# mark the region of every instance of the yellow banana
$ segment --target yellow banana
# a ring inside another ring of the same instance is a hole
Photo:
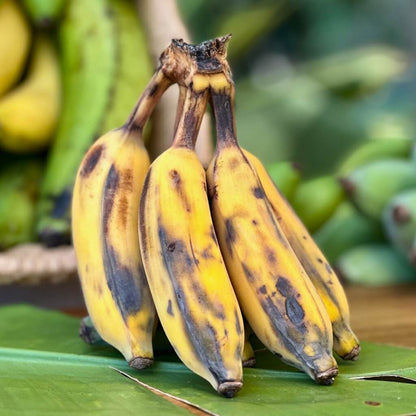
[[[155,310],[144,272],[140,254],[138,235],[138,212],[141,188],[150,162],[142,140],[142,132],[144,124],[162,94],[170,84],[161,71],[157,71],[126,124],[120,128],[110,131],[97,140],[88,151],[79,168],[73,193],[72,214],[72,237],[78,263],[78,270],[85,302],[94,327],[103,339],[120,351],[133,368],[145,368],[153,363],[152,337],[155,317]]]
[[[159,319],[170,342],[183,363],[210,383],[222,396],[233,397],[242,386],[242,356],[244,340],[244,330],[242,317],[218,244],[211,218],[206,190],[205,171],[194,150],[194,143],[206,106],[209,91],[195,79],[192,87],[188,87],[172,146],[158,157],[151,165],[143,188],[140,206],[139,230],[141,251],[148,281]]]
[[[217,128],[217,147],[215,156],[207,171],[207,180],[215,228],[231,279],[244,315],[253,331],[266,347],[279,356],[286,362],[301,369],[320,384],[331,384],[338,372],[337,365],[332,355],[332,333],[330,320],[323,304],[315,288],[309,279],[284,235],[273,213],[272,208],[256,173],[237,143],[233,108],[234,88],[228,74],[224,72],[221,76],[217,75],[211,84],[211,97]]]
[[[266,196],[269,201],[278,222],[284,234],[309,277],[315,286],[326,308],[332,323],[334,350],[339,356],[347,360],[357,359],[360,351],[359,341],[350,327],[350,318],[348,302],[344,290],[332,268],[317,245],[313,240],[308,231],[282,194],[274,184],[261,162],[253,155],[247,151],[243,150],[245,156],[256,171]]]
[[[23,82],[0,99],[0,146],[10,152],[23,153],[43,150],[49,143],[53,135],[60,115],[61,99],[61,82],[58,56],[54,46],[51,41],[44,36],[39,36],[35,42],[33,56],[27,77]]]
[[[23,72],[30,47],[31,39],[31,30],[28,22],[16,0],[4,0],[0,2],[0,92],[0,96],[12,87],[19,79]]]

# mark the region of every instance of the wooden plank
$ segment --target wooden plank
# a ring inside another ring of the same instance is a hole
[[[376,342],[399,346],[416,347],[416,284],[411,285],[406,285],[374,288],[355,285],[345,287],[350,306],[352,328],[360,339],[363,340]]]

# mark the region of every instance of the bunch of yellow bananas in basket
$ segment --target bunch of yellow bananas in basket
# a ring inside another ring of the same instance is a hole
[[[93,326],[101,338],[119,350],[132,367],[139,369],[147,367],[153,363],[152,337],[158,320],[175,351],[186,366],[205,379],[224,397],[233,397],[243,386],[242,367],[253,355],[247,334],[251,330],[265,346],[285,362],[302,370],[319,384],[332,384],[339,370],[332,352],[347,360],[356,360],[360,350],[358,340],[350,328],[348,304],[343,289],[334,272],[286,200],[275,186],[258,159],[240,147],[237,140],[234,112],[234,87],[226,55],[228,35],[195,46],[176,39],[161,53],[160,64],[127,120],[122,126],[103,135],[90,147],[79,168],[73,194],[72,213],[72,233],[84,298]],[[143,129],[160,97],[175,82],[180,90],[172,146],[150,164],[142,139]],[[204,169],[194,150],[197,135],[208,101],[213,109],[216,127],[216,153],[208,169]]]

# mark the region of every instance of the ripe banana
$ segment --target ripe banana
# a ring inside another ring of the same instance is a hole
[[[332,355],[332,333],[330,320],[318,293],[299,262],[283,233],[255,170],[239,146],[235,134],[234,107],[234,88],[227,72],[213,76],[210,83],[211,97],[217,128],[217,147],[215,156],[207,171],[207,180],[215,228],[226,264],[243,313],[253,331],[266,347],[279,356],[286,362],[301,369],[320,384],[331,384],[338,372],[337,365]]]
[[[145,368],[153,363],[152,336],[155,317],[155,310],[146,280],[140,254],[138,235],[138,212],[141,188],[150,162],[142,141],[142,133],[144,125],[159,98],[170,84],[161,71],[157,71],[127,122],[120,128],[111,131],[99,138],[88,151],[79,168],[73,192],[72,213],[72,229],[73,243],[78,263],[78,270],[85,302],[94,327],[103,339],[120,351],[133,368]]]
[[[192,86],[188,88],[172,146],[158,157],[152,164],[147,175],[141,198],[139,228],[141,251],[148,281],[159,319],[170,342],[183,363],[210,383],[222,396],[233,397],[242,386],[242,358],[244,339],[244,328],[239,306],[231,285],[227,271],[221,255],[211,218],[206,190],[205,171],[194,150],[194,144],[205,109],[208,96],[207,88],[200,76],[194,75]]]
[[[63,20],[59,28],[59,46],[62,53],[61,60],[63,87],[62,113],[54,140],[48,158],[37,213],[37,233],[42,243],[51,246],[70,243],[70,211],[72,191],[78,167],[85,153],[96,137],[109,99],[114,76],[116,58],[115,53],[114,22],[110,15],[107,1],[99,0],[73,0],[68,2]]]
[[[57,125],[60,113],[61,101],[61,81],[58,55],[52,42],[45,36],[39,36],[35,41],[33,55],[27,78],[23,82],[0,99],[0,146],[5,150],[16,153],[24,153],[41,151],[49,144]]]
[[[18,81],[22,74],[24,69],[26,60],[29,52],[31,41],[31,30],[29,24],[16,0],[4,0],[0,2],[0,96],[1,96],[8,90]]]
[[[245,155],[258,174],[259,179],[272,208],[275,216],[286,238],[315,287],[326,308],[332,324],[334,350],[341,357],[345,359],[356,359],[360,351],[359,342],[350,327],[350,316],[348,302],[342,286],[326,258],[309,233],[307,229],[295,212],[273,182],[260,161],[253,155],[244,150]]]

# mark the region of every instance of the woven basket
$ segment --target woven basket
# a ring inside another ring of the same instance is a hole
[[[4,285],[18,283],[33,285],[48,282],[58,283],[77,276],[77,264],[74,251],[72,246],[62,246],[54,248],[47,248],[39,244],[23,244],[0,253],[0,285]]]

